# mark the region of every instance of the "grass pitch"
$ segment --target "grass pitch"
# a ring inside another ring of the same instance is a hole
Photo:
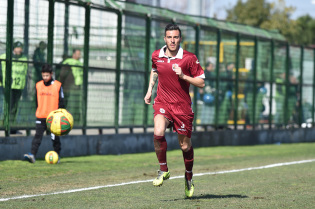
[[[276,167],[227,173],[197,176],[194,177],[195,191],[193,198],[189,199],[184,199],[184,182],[183,178],[184,166],[181,150],[168,151],[167,158],[172,177],[179,177],[165,181],[162,187],[154,188],[151,181],[156,176],[158,165],[155,153],[128,154],[116,156],[112,155],[62,158],[60,164],[54,165],[47,164],[44,160],[38,159],[34,165],[24,161],[0,161],[0,208],[314,208],[315,202],[315,162],[287,165]],[[223,147],[195,148],[195,155],[194,174],[235,170],[262,166],[279,163],[315,159],[315,143],[294,144]],[[75,189],[88,189],[83,191]],[[129,184],[120,185],[125,182]],[[135,182],[131,184],[127,182]]]

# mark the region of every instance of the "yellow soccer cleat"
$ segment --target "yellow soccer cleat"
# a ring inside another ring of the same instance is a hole
[[[185,177],[185,196],[188,198],[192,197],[194,192],[194,186],[192,178],[191,180],[187,180]]]
[[[158,170],[158,175],[153,181],[153,185],[157,187],[158,186],[162,186],[164,180],[166,180],[170,178],[170,172],[168,171],[162,171]]]

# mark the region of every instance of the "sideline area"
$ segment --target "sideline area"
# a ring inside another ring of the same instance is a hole
[[[116,184],[99,186],[83,188],[79,189],[69,190],[57,192],[40,194],[34,195],[25,195],[7,198],[0,198],[1,203],[2,202],[10,200],[24,199],[26,198],[37,197],[41,196],[54,195],[70,193],[100,189],[104,188],[115,187],[134,184],[145,183],[153,181],[153,179],[149,179],[151,180],[144,180],[127,182]],[[272,164],[267,165],[263,166],[245,168],[241,169],[237,169],[224,171],[213,172],[201,173],[194,174],[194,177],[208,175],[213,175],[231,173],[247,171],[254,170],[265,169],[283,166],[293,165],[298,164],[315,162],[315,159],[308,159],[310,160],[305,160],[288,162]],[[183,178],[183,176],[174,176],[176,177],[171,177],[170,180],[174,179]]]
[[[154,150],[153,139],[153,133],[149,132],[145,133],[131,133],[126,131],[126,133],[94,135],[72,135],[74,132],[72,134],[61,137],[62,150],[61,151],[61,156],[68,157],[94,155],[106,155],[110,154],[115,155],[133,153],[139,153],[150,152]],[[271,130],[224,130],[212,131],[194,132],[192,136],[192,142],[195,147],[226,146],[254,145],[267,144],[297,143],[308,142],[315,142],[315,128],[297,128],[295,129]],[[22,160],[24,154],[30,152],[33,136],[21,136],[17,137],[0,137],[0,161],[5,160]],[[45,154],[52,149],[52,145],[50,136],[44,136],[36,158],[44,158]],[[178,141],[176,133],[168,132],[165,134],[168,145],[168,150],[178,149]]]

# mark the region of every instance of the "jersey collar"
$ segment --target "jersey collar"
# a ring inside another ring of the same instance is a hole
[[[172,59],[177,59],[175,58],[179,59],[182,59],[183,57],[183,50],[180,45],[178,52],[176,56],[171,58]],[[170,57],[166,56],[165,52],[166,48],[166,45],[162,47],[160,51],[159,56],[160,58],[164,57],[168,58]]]

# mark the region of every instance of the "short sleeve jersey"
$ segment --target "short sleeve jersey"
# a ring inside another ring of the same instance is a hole
[[[178,104],[183,105],[187,105],[191,106],[191,99],[189,94],[189,90],[190,84],[184,80],[179,78],[173,70],[173,66],[177,65],[181,67],[182,71],[186,76],[195,77],[199,77],[204,79],[204,71],[200,65],[198,59],[194,54],[184,50],[180,47],[178,52],[175,57],[169,57],[165,55],[166,45],[163,48],[159,50],[155,50],[152,54],[152,70],[158,72],[158,78],[157,97],[155,98],[155,102],[160,102],[168,104]]]

